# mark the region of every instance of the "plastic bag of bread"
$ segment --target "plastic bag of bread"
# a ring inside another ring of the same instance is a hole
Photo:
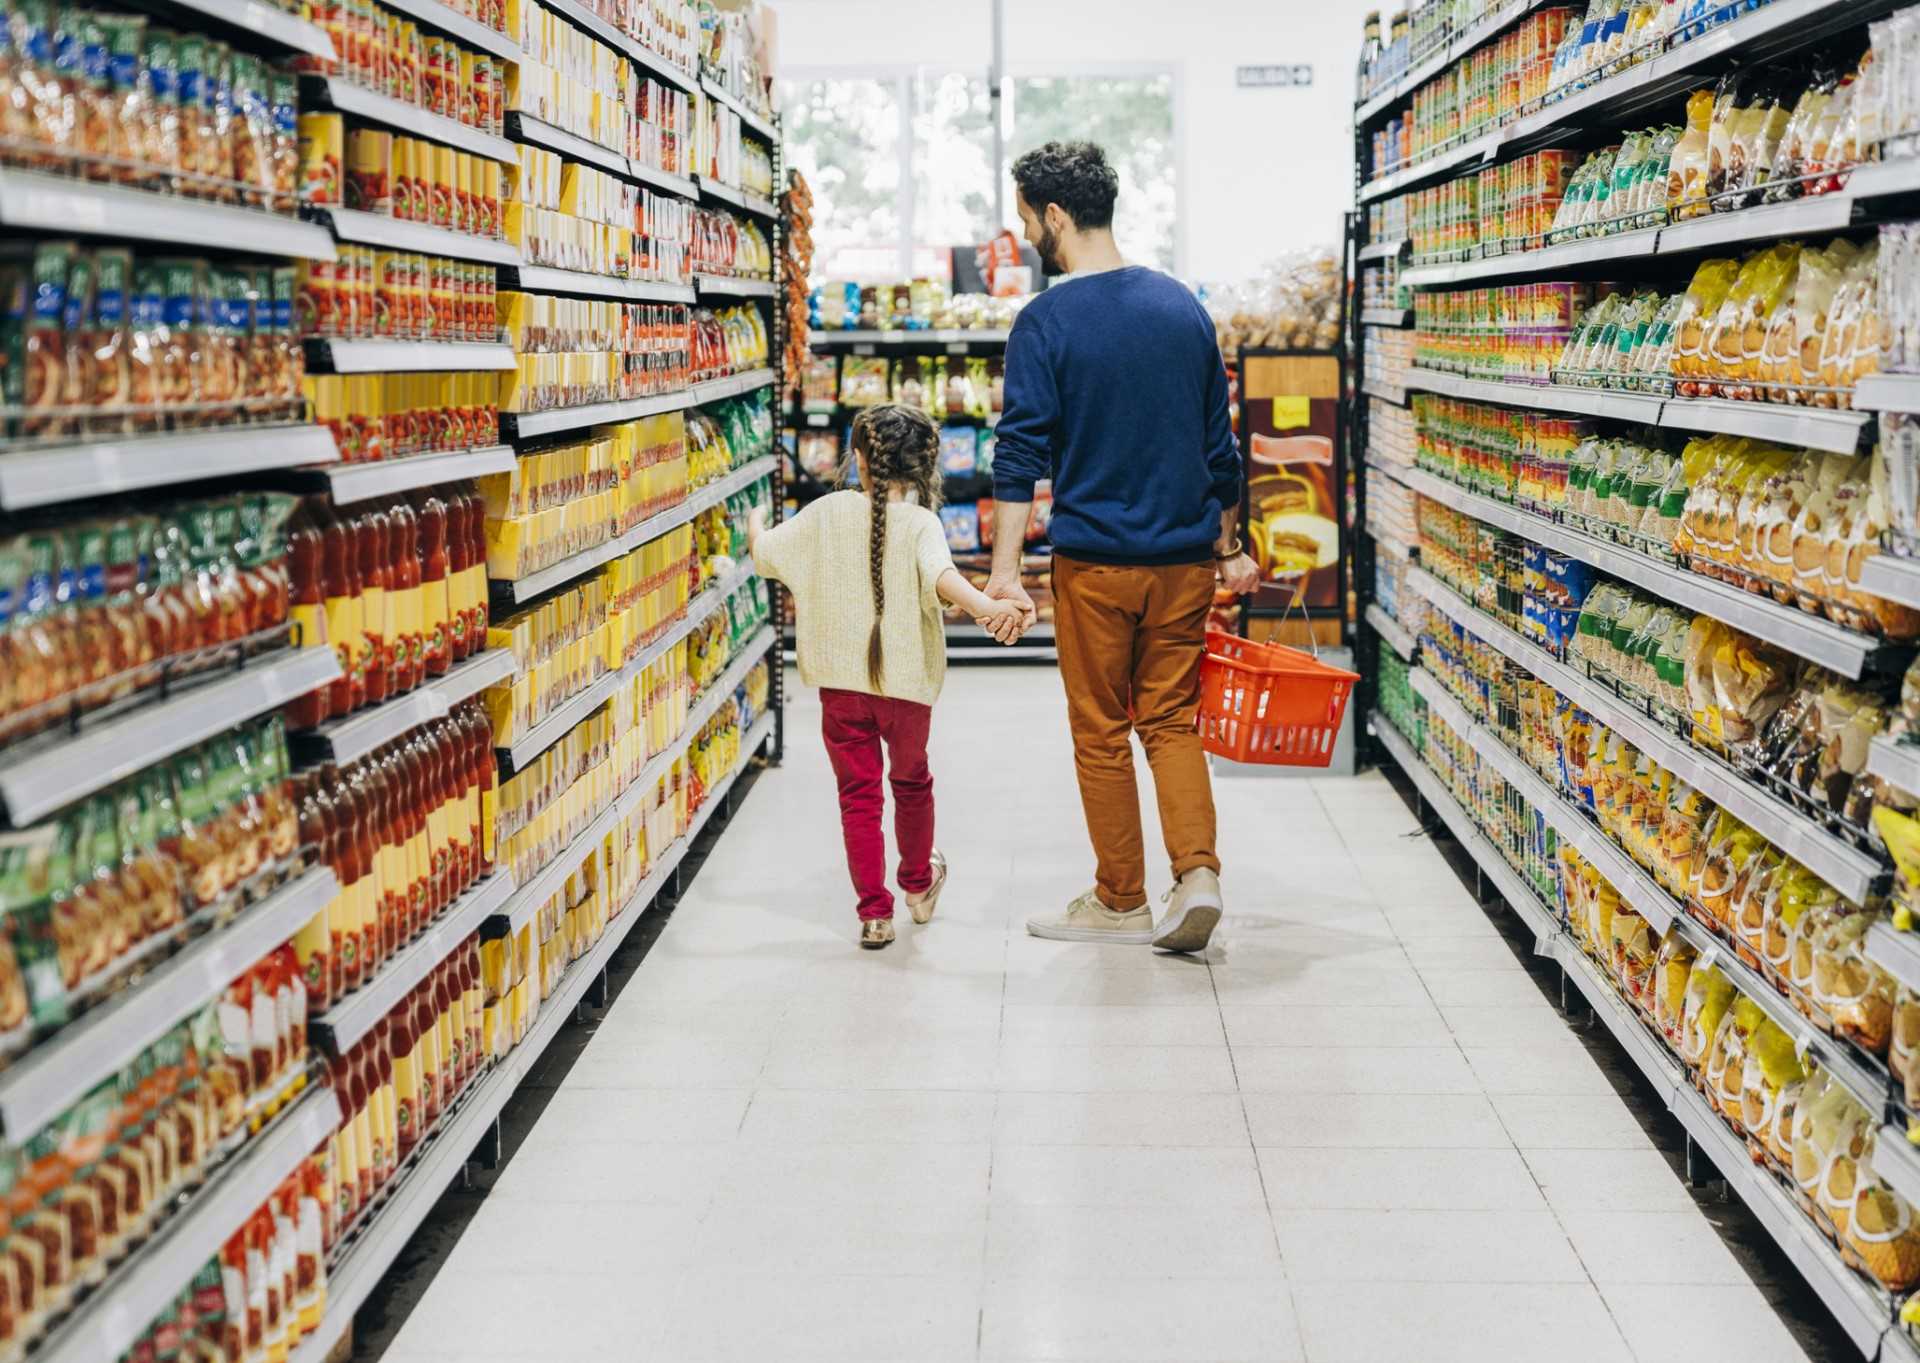
[[[1857,477],[1858,458],[1841,455],[1822,458],[1795,521],[1792,536],[1794,601],[1803,610],[1821,614],[1827,589],[1826,575],[1827,541],[1841,518],[1840,490]]]
[[[1775,153],[1765,196],[1770,203],[1798,197],[1804,193],[1810,142],[1814,130],[1832,97],[1841,73],[1829,65],[1814,68],[1790,114]]]
[[[1815,1118],[1809,1136],[1821,1163],[1815,1199],[1819,1214],[1827,1221],[1835,1237],[1844,1241],[1850,1224],[1858,1174],[1867,1157],[1875,1121],[1845,1087],[1836,1081],[1823,1096],[1826,1104]],[[1796,1145],[1801,1133],[1796,1125]]]
[[[1797,678],[1797,660],[1782,650],[1744,635],[1730,632],[1714,651],[1712,666],[1720,735],[1729,749],[1736,751],[1758,738],[1771,716],[1789,698]]]
[[[1772,1019],[1762,1015],[1748,1038],[1742,1088],[1742,1120],[1749,1134],[1783,1167],[1791,1163],[1793,1117],[1808,1073],[1797,1055],[1794,1039]]]
[[[1920,819],[1910,812],[1882,803],[1874,809],[1872,817],[1874,831],[1892,859],[1895,869],[1893,885],[1894,916],[1896,927],[1903,931],[1912,929],[1916,914],[1920,912]]]
[[[1789,953],[1786,983],[1789,996],[1800,1011],[1811,1018],[1825,1018],[1825,1013],[1818,1001],[1819,964],[1822,954],[1841,923],[1854,910],[1829,888],[1829,893],[1817,897],[1803,907],[1793,922],[1788,941]]]
[[[1797,282],[1802,250],[1798,243],[1784,243],[1771,253],[1773,259],[1762,273],[1761,284],[1742,319],[1741,343],[1743,351],[1737,383],[1722,386],[1722,396],[1743,400],[1756,400],[1766,397],[1768,379],[1767,340],[1777,326],[1783,330],[1792,316],[1792,298]]]
[[[1830,554],[1828,565],[1829,584],[1845,607],[1844,618],[1835,615],[1836,620],[1864,632],[1875,632],[1902,643],[1920,637],[1920,610],[1866,592],[1862,584],[1865,566],[1882,551],[1883,539],[1891,525],[1889,486],[1889,463],[1879,446],[1870,457],[1864,495],[1851,506],[1841,535],[1840,581],[1834,581],[1836,564]]]
[[[1888,1291],[1903,1292],[1920,1282],[1920,1224],[1911,1205],[1875,1172],[1872,1149],[1879,1133],[1869,1125],[1862,1154],[1856,1167],[1853,1193],[1844,1242],[1871,1275]]]
[[[1819,383],[1820,362],[1835,295],[1859,249],[1849,240],[1837,239],[1823,248],[1809,247],[1802,253],[1788,312],[1781,318],[1778,337],[1770,341],[1770,349],[1777,352],[1768,395],[1772,400],[1805,403],[1809,390]]]
[[[1622,994],[1643,1015],[1651,1015],[1655,963],[1658,955],[1658,943],[1648,923],[1637,911],[1626,905],[1619,905],[1612,914],[1610,932],[1610,966]]]
[[[1671,1049],[1679,1054],[1684,1028],[1684,1015],[1688,984],[1697,956],[1692,945],[1677,933],[1670,933],[1660,946],[1655,962],[1652,993],[1652,1023]]]
[[[1672,370],[1679,396],[1701,396],[1705,390],[1702,382],[1708,370],[1708,334],[1740,272],[1740,262],[1722,258],[1702,261],[1691,280],[1675,325]]]
[[[1695,723],[1694,742],[1717,751],[1724,750],[1719,704],[1713,676],[1713,659],[1723,644],[1731,640],[1734,634],[1727,626],[1706,616],[1697,616],[1690,627],[1685,656],[1685,680],[1688,711]]]
[[[1829,1235],[1836,1234],[1820,1204],[1820,1189],[1835,1147],[1847,1137],[1849,1109],[1858,1107],[1847,1092],[1828,1072],[1816,1069],[1805,1079],[1793,1121],[1790,1169],[1796,1197],[1802,1209]]]
[[[1706,200],[1709,147],[1715,103],[1715,90],[1701,89],[1692,93],[1687,100],[1685,130],[1676,143],[1669,162],[1667,199],[1673,218],[1677,221],[1701,215],[1709,210]]]
[[[1702,1069],[1703,1090],[1706,1096],[1737,1133],[1745,1134],[1744,1107],[1742,1092],[1748,1044],[1754,1029],[1765,1015],[1754,1001],[1736,991],[1731,1005],[1719,1022]]]
[[[1861,251],[1847,266],[1833,300],[1829,323],[1821,348],[1818,388],[1812,395],[1814,405],[1824,407],[1851,406],[1850,391],[1859,377],[1878,368],[1881,328],[1878,301],[1878,242]]]
[[[1692,1069],[1701,1070],[1706,1063],[1715,1036],[1737,993],[1731,981],[1715,967],[1696,963],[1689,975],[1683,999],[1679,1055]]]
[[[1675,782],[1669,794],[1662,821],[1658,854],[1653,867],[1657,881],[1671,894],[1682,898],[1689,892],[1695,860],[1706,837],[1707,824],[1714,811],[1712,804],[1694,788],[1682,782]]]
[[[1764,345],[1766,321],[1781,295],[1783,276],[1799,247],[1784,243],[1753,254],[1743,263],[1709,327],[1705,348],[1706,375],[1714,381],[1708,390],[1724,397],[1751,396],[1746,358],[1749,352],[1757,356]]]
[[[1763,847],[1731,899],[1728,925],[1741,958],[1757,968],[1764,958],[1766,916],[1774,882],[1786,864],[1787,858],[1770,844]]]
[[[1846,906],[1849,911],[1834,915],[1814,946],[1813,1001],[1832,1021],[1836,1029],[1870,1054],[1883,1055],[1887,1052],[1892,1024],[1894,981],[1867,957],[1865,949],[1867,930],[1878,915]]]
[[[1790,859],[1773,877],[1766,902],[1762,956],[1766,973],[1791,994],[1794,952],[1800,936],[1802,920],[1810,914],[1816,915],[1838,898],[1836,892],[1798,862]]]
[[[1723,809],[1716,814],[1700,870],[1694,884],[1693,898],[1707,914],[1722,925],[1730,925],[1732,920],[1731,906],[1741,892],[1744,881],[1767,844],[1758,833]]]
[[[1909,1109],[1920,1108],[1920,994],[1898,985],[1895,991],[1888,1055],[1889,1070],[1903,1086],[1903,1099]]]

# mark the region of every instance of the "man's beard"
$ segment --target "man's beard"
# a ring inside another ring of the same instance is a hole
[[[1035,248],[1040,260],[1042,276],[1049,279],[1056,278],[1069,272],[1058,256],[1059,243],[1057,233],[1050,227],[1043,227],[1043,236]]]

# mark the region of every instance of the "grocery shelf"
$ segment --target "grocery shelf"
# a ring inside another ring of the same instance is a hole
[[[1771,793],[1749,782],[1741,773],[1652,720],[1643,711],[1482,612],[1431,574],[1417,567],[1409,570],[1408,584],[1448,616],[1545,683],[1550,685],[1765,837],[1781,851],[1796,858],[1853,903],[1864,903],[1885,869],[1878,860]]]
[[[1920,794],[1920,744],[1905,743],[1883,734],[1872,739],[1867,761],[1867,772],[1913,794]]]
[[[1359,385],[1360,391],[1363,395],[1385,401],[1395,405],[1406,406],[1408,402],[1408,389],[1403,386],[1397,386],[1364,379]]]
[[[695,383],[692,390],[692,405],[698,406],[745,394],[773,384],[776,379],[772,368],[759,368],[731,376]]]
[[[637,811],[641,802],[682,757],[702,726],[718,711],[776,640],[771,627],[763,627],[743,645],[737,656],[690,706],[679,737],[647,761],[636,778],[557,855],[498,907],[494,916],[507,931],[517,931],[564,885],[567,879],[612,831]]]
[[[1453,62],[1501,33],[1524,18],[1535,9],[1543,7],[1550,0],[1514,0],[1451,38],[1387,88],[1356,106],[1354,116],[1355,125],[1364,126],[1381,113],[1392,107],[1442,71]]]
[[[123,436],[0,453],[0,510],[19,511],[64,502],[218,478],[233,478],[265,471],[338,461],[339,455],[332,436],[324,426],[280,424]]]
[[[1605,417],[1651,425],[1658,421],[1664,399],[1655,395],[1607,390],[1477,379],[1416,367],[1408,371],[1406,386],[1409,391],[1424,391],[1464,399],[1579,415]]]
[[[1558,930],[1558,921],[1481,832],[1456,799],[1385,716],[1376,710],[1370,716],[1374,734],[1397,762],[1465,851],[1469,853],[1508,903],[1535,933],[1537,949],[1549,944]]]
[[[17,1146],[103,1081],[111,1077],[172,1028],[201,1009],[226,986],[291,937],[332,899],[339,888],[332,872],[324,866],[311,869],[240,912],[229,922],[193,939],[144,974],[141,979],[68,1023],[0,1072],[0,1130]]]
[[[705,588],[688,606],[685,615],[651,645],[619,669],[603,675],[512,744],[496,750],[508,773],[520,770],[606,701],[617,689],[687,635],[755,575],[750,564],[742,564],[729,578]]]
[[[1373,528],[1369,528],[1368,533],[1372,538],[1376,549],[1384,551],[1391,555],[1404,561],[1411,561],[1414,557],[1413,549],[1405,543],[1382,534]]]
[[[229,26],[255,34],[261,38],[300,53],[333,61],[337,56],[332,41],[324,29],[275,5],[248,0],[174,0],[182,8]]]
[[[121,1357],[232,1235],[335,1130],[341,1114],[331,1087],[316,1084],[226,1160],[157,1232],[95,1287],[68,1319],[35,1347],[33,1358],[50,1363],[93,1363]]]
[[[1405,328],[1413,325],[1413,309],[1370,309],[1363,309],[1360,315],[1361,324],[1394,328]]]
[[[1423,470],[1369,463],[1416,492],[1463,513],[1525,537],[1652,592],[1673,603],[1689,607],[1856,680],[1869,670],[1885,648],[1883,640],[1840,627],[1821,617],[1627,549],[1549,519],[1468,490]]]
[[[682,862],[715,806],[724,798],[755,748],[742,744],[743,767],[717,785],[691,821],[688,833],[664,850],[629,900],[610,920],[600,940],[564,974],[553,996],[543,1001],[523,1041],[474,1084],[436,1129],[428,1133],[402,1176],[367,1222],[351,1231],[345,1253],[329,1272],[327,1308],[319,1327],[294,1350],[289,1363],[326,1363],[351,1327],[353,1319],[513,1096],[636,924]],[[766,721],[754,729],[765,742]]]
[[[336,505],[346,505],[457,480],[513,471],[516,455],[509,445],[489,445],[436,453],[418,454],[371,462],[338,463],[303,473],[302,486],[325,487]]]
[[[699,83],[701,92],[737,114],[745,128],[772,142],[779,141],[777,130],[766,117],[751,109],[739,98],[729,92],[710,77],[703,74]]]
[[[1658,233],[1658,255],[1667,256],[1786,237],[1828,233],[1847,228],[1853,222],[1855,199],[1851,194],[1840,192],[1706,215],[1662,227]]]
[[[699,176],[695,182],[697,191],[702,198],[725,204],[736,209],[767,218],[778,218],[780,209],[773,201],[744,189],[722,183],[705,176]]]
[[[1892,1124],[1880,1126],[1876,1136],[1872,1169],[1911,1204],[1920,1205],[1920,1150],[1916,1150],[1906,1130]]]
[[[208,681],[64,737],[61,743],[0,763],[0,797],[12,826],[19,828],[217,734],[273,710],[339,676],[338,658],[330,646],[291,649],[254,662],[217,680]]]
[[[518,163],[516,143],[445,116],[358,85],[341,76],[303,76],[301,83],[301,111],[328,108],[374,122],[399,132],[458,148],[509,165]]]
[[[644,398],[602,402],[526,413],[500,412],[499,417],[502,431],[509,440],[527,439],[604,424],[611,424],[680,409],[690,405],[689,390]]]
[[[509,136],[517,141],[539,146],[581,163],[595,167],[623,177],[632,177],[632,166],[625,155],[530,114],[510,112],[505,125]]]
[[[688,176],[666,171],[629,158],[626,173],[628,177],[638,183],[662,192],[690,199],[698,198],[698,187],[693,179]]]
[[[233,251],[331,261],[336,257],[333,239],[327,230],[293,216],[29,171],[0,169],[0,225],[51,234],[81,234]]]
[[[626,536],[615,536],[599,544],[579,551],[546,567],[513,579],[489,578],[500,585],[502,595],[517,603],[525,602],[572,581],[625,554]],[[672,516],[671,510],[658,516]],[[643,524],[652,524],[656,517]]]
[[[330,228],[337,240],[498,265],[518,264],[521,252],[509,242],[375,213],[334,206],[304,206],[303,215],[311,221]]]
[[[1875,373],[1864,376],[1858,381],[1853,396],[1853,407],[1859,411],[1909,413],[1920,412],[1920,374]]]
[[[1868,958],[1909,990],[1920,990],[1920,933],[1899,930],[1889,922],[1876,922],[1869,929],[1866,948]]]
[[[389,7],[422,22],[459,41],[462,45],[516,62],[526,57],[519,44],[510,37],[462,14],[438,0],[391,0]]]
[[[618,298],[632,301],[690,303],[694,301],[694,292],[691,286],[652,281],[633,280],[588,272],[533,265],[517,265],[501,270],[500,287],[526,291],[584,295],[590,298]]]
[[[1670,1111],[1678,1093],[1689,1086],[1685,1070],[1679,1061],[1626,1005],[1596,965],[1570,936],[1563,934],[1555,941],[1553,954],[1565,975],[1588,1002],[1596,1016],[1635,1062]]]
[[[444,910],[427,930],[388,959],[371,979],[312,1019],[309,1030],[336,1056],[343,1055],[368,1034],[398,1003],[515,894],[514,878],[502,869],[475,884]]]
[[[701,296],[745,298],[777,297],[778,287],[770,280],[745,279],[703,274],[696,277],[696,287]]]
[[[515,675],[516,665],[511,649],[498,648],[482,651],[451,667],[445,676],[431,680],[412,691],[349,716],[327,722],[313,730],[289,735],[291,747],[300,761],[331,761],[344,766],[425,724],[446,716],[452,707]]]
[[[1867,560],[1861,571],[1861,588],[1867,592],[1887,600],[1913,607],[1920,607],[1920,559],[1903,557],[1884,552]]]
[[[567,19],[606,45],[625,55],[644,70],[690,94],[698,90],[694,78],[689,74],[589,10],[577,0],[541,0],[545,7]]]
[[[306,351],[309,371],[340,374],[372,374],[402,372],[451,371],[455,372],[512,371],[518,364],[513,346],[503,343],[337,338],[307,338]]]
[[[822,349],[849,347],[907,348],[931,345],[971,347],[976,346],[992,349],[1004,348],[1010,335],[1010,330],[984,329],[868,330],[812,330],[809,334],[809,346]]]
[[[1407,238],[1367,244],[1357,251],[1357,259],[1362,262],[1385,260],[1397,260],[1404,254],[1410,244]]]
[[[1718,399],[1668,399],[1661,406],[1659,424],[1665,428],[1711,433],[1723,433],[1831,452],[1852,453],[1859,447],[1863,432],[1872,418],[1865,413]]]
[[[1450,176],[1449,172],[1468,166],[1476,168],[1492,162],[1498,154],[1502,139],[1499,131],[1482,135],[1438,155],[1413,164],[1362,186],[1357,195],[1357,201],[1362,204],[1393,196]]]
[[[1417,264],[1404,269],[1399,280],[1406,287],[1425,288],[1511,275],[1525,275],[1584,266],[1624,258],[1650,257],[1656,249],[1658,229],[1648,229],[1543,247],[1535,250],[1510,252],[1458,262]]]
[[[1418,648],[1418,641],[1406,628],[1376,604],[1369,603],[1365,611],[1365,619],[1369,625],[1388,647],[1405,661],[1414,662]]]

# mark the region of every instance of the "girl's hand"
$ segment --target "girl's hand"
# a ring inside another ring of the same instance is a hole
[[[985,632],[1003,645],[1009,646],[1018,641],[1027,630],[1026,611],[1016,602],[1005,600],[991,600],[975,617]]]

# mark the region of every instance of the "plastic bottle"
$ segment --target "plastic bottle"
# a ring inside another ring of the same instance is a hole
[[[447,535],[448,519],[446,502],[431,490],[415,493],[412,500],[419,527],[418,553],[421,573],[423,621],[422,628],[423,644],[422,665],[426,676],[435,677],[446,675],[451,659],[451,612],[447,578],[448,568]]]
[[[368,703],[377,704],[386,700],[390,692],[389,654],[390,644],[386,636],[388,611],[386,596],[388,577],[388,519],[384,511],[377,508],[361,513],[356,523],[363,617],[365,692]]]

